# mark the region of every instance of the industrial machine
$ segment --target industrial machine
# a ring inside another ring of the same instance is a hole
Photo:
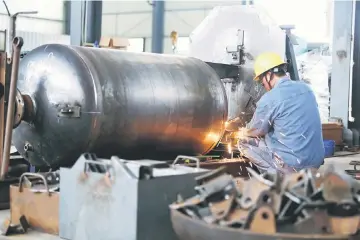
[[[148,158],[169,160],[180,154],[204,154],[211,150],[221,139],[227,117],[227,103],[224,88],[216,72],[204,62],[199,59],[142,53],[142,54],[121,51],[48,44],[33,50],[22,59],[19,71],[17,103],[24,103],[23,107],[18,109],[18,116],[23,116],[13,133],[13,144],[22,155],[34,166],[65,166],[73,163],[82,152],[93,152],[102,157],[109,157],[114,154],[129,159]]]
[[[261,86],[254,83],[252,65],[257,55],[264,51],[274,51],[287,58],[292,67],[289,34],[274,24],[260,11],[253,7],[233,6],[215,8],[199,27],[192,33],[189,57],[143,53],[135,53],[106,49],[79,47],[56,44],[43,45],[29,52],[20,62],[18,75],[15,63],[10,88],[9,104],[7,125],[13,128],[12,142],[18,151],[31,165],[54,169],[60,167],[60,176],[51,178],[57,187],[52,189],[47,174],[23,174],[20,183],[12,188],[12,207],[17,209],[12,211],[12,222],[21,223],[21,216],[25,216],[31,224],[45,224],[52,233],[61,233],[71,239],[76,235],[73,222],[84,212],[83,208],[90,198],[87,213],[97,213],[96,200],[108,208],[104,215],[112,212],[111,219],[115,219],[125,212],[137,212],[143,221],[137,221],[136,217],[126,220],[133,228],[128,230],[128,237],[140,234],[136,226],[146,224],[143,216],[147,216],[146,221],[156,223],[156,214],[149,216],[144,213],[163,211],[161,222],[166,218],[164,205],[174,201],[177,189],[189,192],[195,185],[193,179],[200,172],[188,168],[180,169],[162,162],[174,159],[179,155],[198,156],[209,154],[215,149],[230,143],[230,153],[234,150],[231,144],[231,133],[246,125],[255,111],[256,103],[265,91]],[[9,137],[5,141],[5,151],[1,171],[3,177],[8,167]],[[39,211],[33,210],[47,201],[52,202],[46,207],[60,205],[60,208]],[[78,158],[84,152],[94,152],[98,157]],[[52,220],[47,222],[43,217],[51,211]],[[81,198],[73,201],[74,192],[80,193]],[[16,51],[13,61],[20,59],[20,51]],[[34,177],[42,180],[41,184],[33,184]],[[158,193],[154,189],[163,193],[160,206]],[[92,226],[100,226],[94,216]],[[114,235],[118,234],[116,226],[106,225],[113,228]],[[124,199],[130,195],[134,198],[129,200],[124,204]],[[243,171],[236,167],[234,176]],[[146,206],[140,212],[136,206]],[[215,185],[215,189],[221,190],[222,185]],[[82,215],[84,221],[91,215]],[[180,181],[178,188],[171,186]],[[267,44],[263,44],[262,39],[268,39]],[[200,162],[195,158],[198,170]],[[62,195],[58,194],[60,184]],[[155,162],[147,159],[162,160]],[[156,188],[154,184],[165,188]],[[171,229],[169,234],[174,235]]]
[[[117,51],[52,44],[42,46],[28,53],[21,61],[17,88],[15,124],[12,141],[19,153],[33,165],[40,167],[55,167],[72,165],[79,155],[84,152],[94,152],[100,157],[107,158],[115,154],[128,159],[150,158],[164,160],[172,159],[180,154],[193,155],[202,155],[208,153],[217,146],[224,134],[225,128],[231,132],[246,124],[252,117],[257,101],[264,92],[262,87],[252,81],[253,74],[252,65],[257,55],[264,51],[272,50],[285,57],[286,33],[270,21],[269,17],[254,7],[216,7],[191,35],[190,57],[173,56]],[[269,39],[266,45],[260,39]]]

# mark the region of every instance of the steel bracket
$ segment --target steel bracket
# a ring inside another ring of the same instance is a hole
[[[81,108],[82,107],[68,104],[58,104],[57,107],[58,114],[57,115],[58,117],[71,118],[80,118],[81,114]]]

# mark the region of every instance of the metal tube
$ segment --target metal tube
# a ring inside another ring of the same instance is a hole
[[[153,2],[152,23],[152,52],[155,53],[163,53],[164,32],[164,25],[165,5],[165,1],[155,1]]]
[[[13,49],[12,45],[12,41],[15,37],[16,25],[17,15],[11,15],[9,21],[9,26],[8,31],[6,35],[7,35],[6,50],[7,48],[7,58],[10,59],[12,58],[12,53]]]
[[[20,37],[15,37],[13,40],[12,49],[13,47],[12,66],[11,77],[9,93],[8,106],[6,119],[6,123],[4,141],[4,149],[0,172],[0,180],[4,179],[8,170],[8,168],[10,153],[13,126],[14,118],[15,103],[15,99],[17,91],[17,85],[18,73],[20,58],[21,49],[23,45],[23,39]]]

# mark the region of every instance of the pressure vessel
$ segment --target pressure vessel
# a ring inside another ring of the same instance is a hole
[[[34,166],[67,166],[73,164],[82,152],[91,152],[100,157],[108,157],[115,155],[125,159],[147,159],[170,160],[179,155],[194,155],[207,153],[218,143],[223,133],[227,115],[227,101],[224,87],[215,71],[203,61],[193,58],[179,56],[144,53],[135,53],[117,50],[92,48],[53,44],[49,44],[38,47],[27,54],[21,61],[19,70],[18,89],[29,100],[25,101],[25,108],[32,112],[30,119],[23,120],[13,131],[13,144],[21,154]]]

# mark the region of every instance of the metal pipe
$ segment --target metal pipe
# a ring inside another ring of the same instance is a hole
[[[22,37],[15,37],[13,40],[12,48],[13,46],[12,66],[10,86],[9,93],[8,106],[6,119],[6,123],[4,141],[4,150],[2,158],[0,173],[0,180],[4,180],[5,177],[8,170],[8,168],[10,153],[13,126],[14,118],[15,103],[15,99],[17,91],[17,83],[19,66],[21,49],[24,43]]]
[[[353,122],[356,120],[355,119],[352,114],[352,104],[353,96],[352,98],[353,90],[353,76],[354,70],[353,72],[354,60],[354,42],[356,41],[350,41],[350,74],[349,79],[350,83],[349,84],[349,88],[348,109],[348,120],[349,122]],[[354,36],[355,34],[356,14],[357,7],[356,9],[356,7],[357,1],[353,1],[352,14],[351,32],[351,36]]]
[[[16,34],[16,25],[17,15],[11,15],[9,21],[9,25],[6,38],[7,38],[6,46],[7,52],[7,58],[10,59],[12,58],[12,41],[14,38]]]
[[[165,5],[165,1],[154,1],[152,4],[153,8],[152,17],[152,52],[155,53],[163,53],[164,32],[164,25]]]

